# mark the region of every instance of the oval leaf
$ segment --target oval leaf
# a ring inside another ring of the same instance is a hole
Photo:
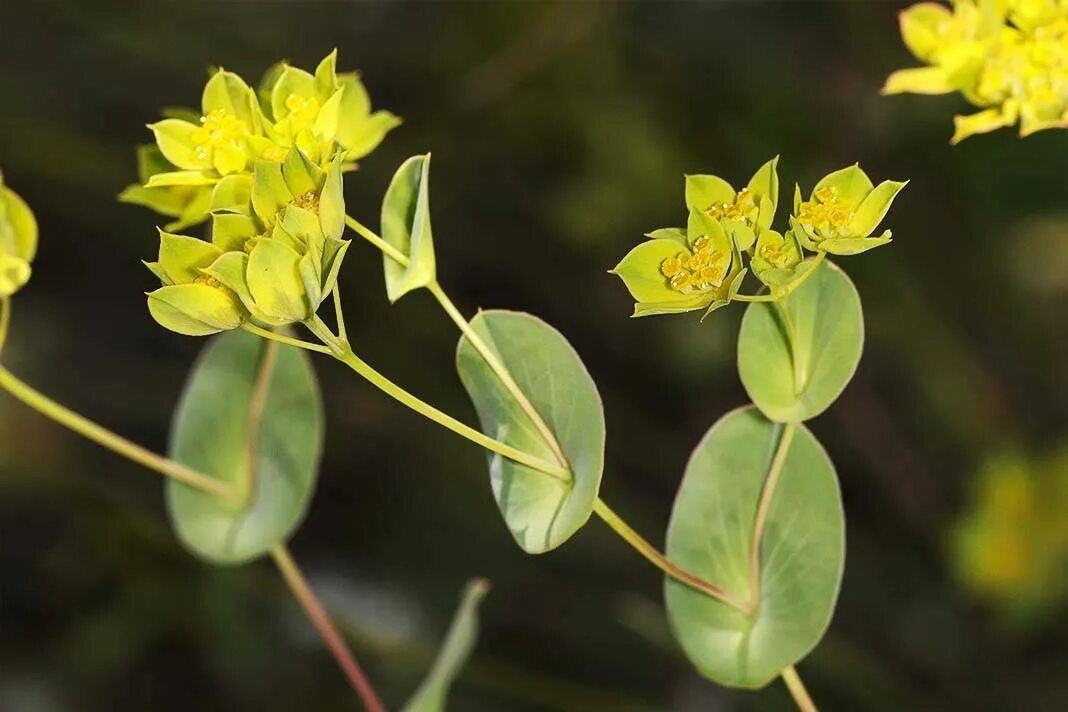
[[[407,256],[409,261],[407,267],[400,264],[387,255],[383,255],[386,287],[389,300],[393,303],[408,292],[435,282],[436,270],[430,219],[428,175],[430,154],[411,157],[402,164],[395,174],[383,200],[381,220],[382,238],[391,245]]]
[[[323,416],[318,383],[306,354],[295,348],[273,344],[245,332],[233,331],[214,338],[202,352],[185,387],[173,420],[169,456],[181,463],[242,488],[252,471],[256,483],[247,507],[170,480],[167,485],[167,501],[170,517],[182,543],[197,556],[215,564],[240,564],[259,557],[289,537],[303,519],[315,485],[323,440]],[[276,350],[272,358],[267,356],[268,347]]]
[[[462,594],[460,605],[455,614],[448,632],[429,673],[414,695],[404,707],[402,712],[444,712],[449,689],[470,656],[476,644],[479,631],[478,608],[488,592],[490,583],[483,579],[474,579],[466,585]]]
[[[752,401],[770,419],[779,422],[800,422],[814,417],[826,409],[840,395],[856,370],[863,348],[864,329],[861,303],[855,287],[842,270],[827,261],[796,290],[780,303],[751,303],[743,316],[738,347],[738,364],[741,380]]]
[[[690,660],[702,674],[721,685],[759,689],[774,679],[785,667],[799,661],[818,643],[830,622],[836,602],[844,564],[844,518],[836,473],[825,451],[805,427],[799,424],[790,444],[770,504],[759,549],[760,597],[752,614],[745,613],[670,578],[665,583],[666,607],[673,634]],[[752,406],[728,413],[710,429],[691,457],[677,495],[667,533],[666,555],[681,567],[715,583],[740,600],[750,600],[750,550],[756,510],[783,427],[767,420]]]
[[[508,371],[555,436],[569,464],[573,478],[570,484],[492,453],[488,453],[493,494],[509,528],[521,548],[533,554],[555,549],[582,527],[591,514],[598,495],[603,466],[605,426],[602,402],[593,380],[573,348],[559,332],[536,317],[524,313],[496,310],[480,313],[470,324]],[[552,462],[553,451],[530,419],[468,339],[461,338],[457,352],[457,369],[461,380],[475,406],[485,433],[503,442]]]

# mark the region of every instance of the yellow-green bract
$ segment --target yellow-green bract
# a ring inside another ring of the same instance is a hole
[[[162,232],[159,261],[147,264],[164,285],[148,295],[150,312],[162,326],[182,334],[203,335],[239,327],[247,318],[268,326],[279,326],[310,318],[334,288],[349,242],[342,239],[345,213],[340,155],[323,171],[299,149],[293,149],[282,164],[259,160],[254,168],[251,198],[245,212],[227,211],[213,214],[212,242]]]
[[[2,173],[0,176],[0,297],[9,297],[26,284],[31,274],[31,263],[36,252],[38,232],[37,222],[33,213],[19,195],[4,185]]]

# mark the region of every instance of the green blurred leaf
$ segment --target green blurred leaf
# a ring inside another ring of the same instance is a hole
[[[497,310],[479,313],[470,325],[502,363],[556,437],[575,479],[569,484],[489,452],[490,477],[494,496],[509,528],[520,547],[529,553],[541,553],[558,547],[587,522],[597,498],[603,468],[605,425],[601,399],[592,378],[567,340],[551,326],[529,314]],[[485,433],[514,447],[551,461],[554,457],[552,449],[491,368],[466,338],[461,338],[457,352],[457,371],[478,413]]]
[[[477,642],[479,630],[478,608],[489,590],[489,583],[482,579],[474,579],[466,585],[462,594],[460,605],[455,614],[444,642],[425,680],[405,706],[402,712],[443,712],[450,686],[468,660]]]
[[[383,200],[381,219],[382,238],[409,258],[408,266],[402,266],[387,255],[383,255],[387,296],[392,303],[408,292],[432,283],[436,278],[435,258],[431,231],[428,181],[430,154],[411,157],[405,161],[396,172]]]
[[[168,481],[167,502],[171,519],[181,541],[191,552],[210,563],[227,565],[240,564],[258,558],[290,536],[302,520],[315,486],[323,439],[323,417],[318,384],[307,355],[297,349],[279,345],[269,375],[262,371],[273,360],[266,358],[269,342],[239,330],[213,338],[196,362],[174,415],[169,455],[175,460],[241,488],[246,481],[250,467],[254,467],[256,486],[249,506],[244,507],[177,482]],[[261,378],[269,378],[259,417],[249,417],[257,384]]]
[[[798,289],[780,303],[751,303],[743,316],[738,345],[738,366],[743,385],[756,406],[770,419],[780,422],[804,421],[814,417],[831,405],[852,378],[862,353],[864,333],[863,316],[859,296],[851,281],[839,267],[825,261]]]
[[[688,658],[702,674],[721,685],[760,689],[814,648],[828,627],[836,602],[844,564],[844,518],[836,474],[827,454],[809,431],[799,424],[790,445],[772,498],[760,546],[760,599],[756,610],[749,615],[670,578],[665,583],[667,613],[672,631]],[[681,567],[715,583],[744,601],[750,595],[749,558],[755,515],[773,455],[784,427],[768,421],[751,405],[727,414],[710,429],[691,457],[677,495],[667,534],[666,555]]]

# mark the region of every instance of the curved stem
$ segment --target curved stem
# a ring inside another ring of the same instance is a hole
[[[782,427],[777,447],[767,473],[755,517],[750,546],[750,555],[749,570],[750,578],[749,611],[754,612],[760,603],[760,549],[763,534],[771,504],[796,428],[796,423],[787,423]]]
[[[147,468],[209,493],[234,499],[240,495],[232,485],[191,469],[177,462],[158,455],[102,427],[52,400],[20,380],[5,368],[0,365],[0,386],[28,406],[79,434],[114,452]]]
[[[253,324],[246,322],[240,327],[244,330],[269,340],[307,350],[314,351],[321,353],[332,354],[331,349],[325,346],[290,337],[267,329],[264,329]]]
[[[559,464],[566,467],[568,463],[555,435],[525,394],[519,387],[505,366],[489,348],[483,339],[477,334],[444,292],[436,281],[426,286],[446,313],[458,327],[463,335],[477,351],[534,424],[539,433],[553,452]]]
[[[369,712],[385,712],[385,708],[379,698],[372,685],[311,588],[285,545],[281,544],[272,549],[271,554],[280,572],[304,610],[309,619],[320,634],[337,663]]]
[[[818,709],[807,691],[795,669],[794,666],[789,666],[782,671],[782,678],[798,707],[801,712],[818,712]]]
[[[530,401],[518,386],[507,369],[489,348],[481,337],[471,328],[469,323],[448,297],[438,283],[434,281],[426,286],[445,312],[484,359],[532,422],[554,454],[558,464],[564,467],[568,466],[566,458],[554,434]],[[407,257],[371,230],[350,216],[346,215],[346,224],[392,259],[403,266],[407,266],[409,261]]]
[[[569,470],[494,439],[452,417],[423,401],[391,381],[357,356],[347,342],[343,342],[334,336],[318,316],[314,316],[304,324],[330,348],[331,354],[381,390],[406,406],[457,434],[491,451],[551,476],[565,484],[571,484],[571,474]]]
[[[746,605],[721,588],[683,569],[672,562],[662,553],[637,533],[598,497],[594,506],[594,512],[615,532],[651,563],[669,576],[685,584],[742,612],[748,611]]]

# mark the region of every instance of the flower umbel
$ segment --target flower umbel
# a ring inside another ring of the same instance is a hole
[[[632,249],[611,272],[620,277],[636,302],[633,316],[704,310],[706,314],[735,300],[780,301],[798,287],[828,253],[840,255],[856,254],[890,242],[890,230],[877,237],[871,236],[905,182],[885,181],[876,187],[857,165],[838,170],[821,179],[808,200],[802,200],[799,188],[795,190],[794,213],[790,218],[790,230],[784,234],[771,229],[778,196],[777,157],[763,165],[744,188],[735,191],[728,182],[714,175],[687,175],[685,184],[686,202],[689,214],[686,228],[662,228],[646,234],[649,239]],[[750,271],[769,292],[765,294],[739,295],[745,279]],[[806,259],[805,249],[816,255]]]
[[[337,155],[343,155],[345,170],[354,167],[354,161],[370,153],[401,120],[387,111],[371,112],[370,98],[357,75],[336,73],[337,50],[326,57],[312,74],[282,63],[269,70],[257,93],[239,75],[221,69],[214,73],[203,90],[200,110],[170,110],[163,120],[151,125],[156,144],[138,149],[140,183],[128,187],[120,196],[120,200],[145,206],[174,219],[166,228],[177,231],[202,222],[214,211],[240,209],[248,203],[252,188],[253,166],[259,161],[284,162],[294,146],[325,171]]]

